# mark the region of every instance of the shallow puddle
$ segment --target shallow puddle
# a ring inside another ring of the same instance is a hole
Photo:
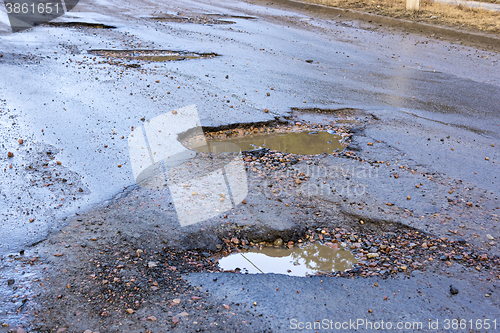
[[[236,22],[231,21],[216,19],[209,17],[191,17],[171,16],[168,16],[164,17],[155,17],[154,19],[159,21],[177,23],[181,23],[200,24],[207,25],[228,24],[233,24]]]
[[[243,273],[257,274],[262,273],[267,273],[284,274],[294,276],[302,276],[313,275],[318,272],[329,272],[344,271],[354,266],[357,261],[354,255],[349,251],[341,249],[333,249],[324,244],[314,243],[301,248],[295,247],[292,249],[288,249],[269,247],[265,247],[261,250],[250,249],[248,252],[232,254],[219,260],[219,266],[224,270],[235,270],[239,269]]]
[[[180,55],[165,55],[161,56],[134,56],[130,58],[136,60],[151,61],[156,62],[173,61],[189,59],[196,59],[201,58],[200,56],[190,55],[192,56]]]
[[[123,60],[129,60],[150,61],[155,62],[176,61],[190,59],[204,59],[216,57],[218,55],[214,53],[197,53],[182,51],[160,50],[90,50],[89,53],[101,56],[110,57]]]
[[[277,133],[261,134],[242,136],[217,140],[211,140],[207,141],[207,145],[191,148],[200,152],[211,152],[215,153],[234,152],[235,145],[239,146],[241,151],[248,151],[261,148],[266,148],[283,152],[300,155],[315,155],[325,153],[331,153],[338,149],[341,151],[345,148],[340,142],[341,136],[335,134],[331,134],[327,132],[301,132],[299,133],[294,132],[290,133]]]

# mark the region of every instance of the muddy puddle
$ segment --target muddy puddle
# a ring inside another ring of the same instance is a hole
[[[357,262],[356,258],[350,251],[336,248],[338,244],[331,244],[331,247],[327,245],[319,243],[313,243],[303,247],[295,247],[292,249],[276,248],[270,246],[262,248],[262,250],[252,249],[246,252],[232,254],[219,260],[219,267],[226,271],[240,271],[241,273],[258,274],[274,273],[277,274],[284,274],[292,276],[302,276],[313,275],[320,272],[330,273],[340,271],[344,271],[353,267]]]
[[[216,57],[218,55],[214,53],[198,53],[183,51],[159,50],[90,50],[89,53],[92,54],[115,59],[133,61],[157,62],[176,61],[191,59],[207,59]]]
[[[207,16],[201,17],[192,17],[172,16],[167,16],[163,17],[155,17],[154,20],[165,22],[177,23],[200,24],[212,25],[225,24],[234,24],[235,22]]]
[[[340,141],[342,137],[333,133],[318,131],[310,131],[308,132],[273,133],[250,135],[207,141],[207,145],[196,147],[186,146],[200,152],[208,152],[217,153],[234,152],[235,148],[239,147],[241,151],[249,151],[262,148],[300,155],[315,155],[324,153],[331,154],[337,149],[341,152],[344,148]]]
[[[257,18],[257,17],[242,15],[236,15],[218,14],[207,14],[207,16],[216,18],[214,17],[225,19],[229,18],[232,19],[239,19],[252,20],[256,20]]]

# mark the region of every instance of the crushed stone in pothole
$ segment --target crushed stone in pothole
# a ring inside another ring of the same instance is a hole
[[[335,249],[327,245],[320,243],[314,243],[306,246],[289,249],[270,247],[265,247],[261,250],[251,249],[247,252],[236,253],[220,259],[219,262],[219,267],[226,271],[240,271],[241,273],[258,274],[264,274],[268,273],[283,274],[293,276],[304,276],[313,275],[320,272],[331,273],[339,271],[345,271],[354,267],[357,261],[354,255],[349,251],[341,248]]]
[[[273,133],[249,135],[235,137],[215,140],[208,140],[207,145],[191,148],[200,152],[224,153],[229,152],[234,152],[235,146],[239,147],[241,151],[249,151],[262,148],[300,155],[316,155],[324,153],[331,154],[337,149],[341,152],[345,147],[341,142],[343,136],[321,131],[306,131],[302,132],[278,133]]]

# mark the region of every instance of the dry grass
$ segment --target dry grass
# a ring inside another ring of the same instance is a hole
[[[500,33],[500,12],[488,11],[488,10],[438,3],[427,0],[420,0],[420,10],[416,12],[407,12],[405,8],[406,6],[406,0],[301,0],[303,1],[348,9],[352,9],[376,14],[398,18],[408,19],[454,27],[460,27],[487,32]]]
[[[469,0],[471,1],[482,2],[493,3],[500,4],[500,0]]]

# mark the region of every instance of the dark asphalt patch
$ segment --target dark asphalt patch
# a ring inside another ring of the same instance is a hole
[[[118,27],[101,23],[76,22],[47,22],[49,23],[45,23],[41,24],[41,26],[54,27],[58,27],[75,28],[80,29],[78,28],[83,28],[104,29],[114,29]]]

